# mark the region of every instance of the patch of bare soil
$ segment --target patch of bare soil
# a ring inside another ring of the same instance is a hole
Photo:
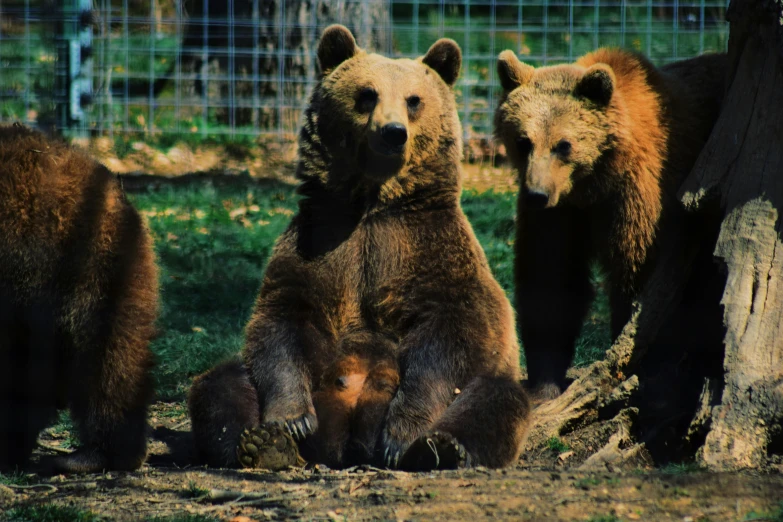
[[[296,156],[295,144],[282,145],[276,142],[262,143],[252,147],[237,145],[222,145],[208,144],[194,148],[182,143],[164,150],[152,146],[140,140],[131,143],[127,152],[121,156],[117,154],[112,140],[106,136],[88,140],[74,140],[74,143],[84,148],[95,158],[117,174],[142,178],[147,175],[169,178],[197,175],[223,177],[246,173],[253,178],[277,180],[292,184],[296,182],[294,165]],[[474,156],[472,161],[463,163],[463,182],[464,188],[481,192],[492,189],[501,192],[517,190],[516,178],[508,166],[494,166],[494,155]]]
[[[158,176],[173,177],[194,173],[246,173],[255,178],[271,178],[294,183],[293,172],[293,165],[296,155],[295,140],[286,145],[275,141],[261,142],[253,146],[237,144],[207,144],[193,148],[182,142],[164,149],[150,145],[142,140],[131,142],[123,154],[118,154],[113,141],[106,136],[92,139],[74,139],[73,143],[87,150],[93,157],[117,174],[152,174]]]
[[[361,520],[463,520],[496,519],[533,520],[743,520],[748,513],[772,510],[783,497],[783,474],[719,474],[707,473],[667,474],[643,469],[621,473],[579,471],[568,466],[568,459],[556,451],[533,458],[523,456],[517,466],[503,470],[476,469],[427,473],[403,473],[364,467],[337,471],[318,466],[280,472],[223,470],[192,466],[190,426],[182,404],[157,403],[151,410],[151,452],[147,464],[138,472],[46,477],[36,477],[37,486],[21,488],[0,488],[0,513],[13,504],[52,503],[71,505],[116,520],[142,520],[155,516],[202,514],[226,520],[242,516],[250,520],[286,519]],[[42,443],[51,448],[68,436],[49,430],[42,435]],[[37,451],[37,459],[54,453],[50,448]]]

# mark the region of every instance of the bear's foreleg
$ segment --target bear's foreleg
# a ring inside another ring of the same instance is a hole
[[[249,372],[249,377],[257,392],[261,414],[262,424],[282,424],[296,441],[302,441],[317,430],[318,424],[311,393],[311,378],[307,355],[317,356],[318,351],[312,347],[320,346],[324,342],[309,323],[297,325],[281,320],[273,320],[258,312],[247,328],[247,343],[243,356]]]
[[[513,464],[518,457],[530,424],[530,405],[526,393],[520,383],[513,378],[499,377],[477,377],[460,393],[431,430],[414,441],[400,459],[399,468],[408,471],[425,471],[435,469],[454,469],[472,466],[503,467]]]
[[[519,329],[526,358],[529,388],[543,399],[553,398],[566,387],[566,372],[574,356],[575,343],[595,293],[590,280],[590,266],[591,248],[589,244],[590,230],[585,216],[575,210],[558,208],[521,212],[518,224],[516,247],[516,299]]]
[[[416,331],[410,334],[403,344],[401,363],[401,381],[398,389],[390,403],[379,446],[382,464],[393,469],[398,466],[399,460],[411,443],[431,429],[454,399],[454,391],[465,370],[459,362],[458,343],[450,343],[447,335],[438,336],[438,329],[428,325],[423,325]]]

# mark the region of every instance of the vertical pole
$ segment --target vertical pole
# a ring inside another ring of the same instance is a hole
[[[235,49],[236,45],[235,36],[235,22],[234,13],[236,4],[234,0],[228,0],[228,21],[227,19],[228,27],[228,94],[229,134],[233,137],[235,133],[237,105],[235,83],[236,82],[235,69],[236,60],[235,57]]]
[[[620,1],[621,17],[621,37],[620,41],[621,43],[621,47],[626,47],[626,18],[627,4],[625,0]]]
[[[31,92],[31,56],[30,41],[31,37],[30,30],[30,0],[25,0],[24,5],[24,22],[25,60],[25,78],[24,101],[24,122],[29,123]]]
[[[259,34],[260,15],[259,4],[259,0],[253,0],[252,7],[252,80],[252,121],[254,134],[259,134],[260,130],[261,106],[259,86],[260,80],[259,59],[260,61]],[[310,69],[313,69],[308,67],[308,74],[311,74]]]
[[[277,53],[278,61],[278,84],[277,101],[278,109],[277,128],[278,142],[283,143],[283,117],[285,113],[285,104],[284,90],[285,84],[284,80],[286,59],[286,38],[287,34],[286,19],[286,1],[279,1],[279,8],[278,45]]]
[[[86,128],[86,115],[85,110],[92,102],[93,97],[92,44],[92,0],[71,0],[62,4],[60,31],[61,40],[58,46],[58,60],[66,66],[59,69],[57,87],[59,104],[57,109],[59,126],[63,129],[69,129],[77,133],[83,132]]]
[[[469,79],[470,69],[470,39],[471,35],[470,20],[470,0],[464,0],[464,22],[465,26],[464,33],[464,42],[462,72],[462,90],[464,103],[463,110],[461,117],[462,124],[463,141],[466,146],[470,135],[468,130],[470,123],[468,119],[471,113],[470,109],[471,87],[471,83]]]
[[[201,16],[202,30],[202,54],[199,74],[202,88],[202,115],[201,134],[203,138],[207,138],[209,110],[208,109],[208,96],[209,84],[208,80],[209,62],[209,32],[208,22],[209,20],[208,11],[209,0],[204,0]]]
[[[146,133],[151,136],[155,131],[154,127],[155,97],[154,91],[155,75],[156,43],[157,38],[156,23],[156,0],[150,1],[149,24],[149,55],[148,78],[148,98],[147,102],[148,112],[146,126]]]
[[[548,62],[548,37],[549,21],[548,14],[549,4],[548,0],[543,0],[543,40],[542,44],[543,48],[542,55],[542,61],[545,66]]]

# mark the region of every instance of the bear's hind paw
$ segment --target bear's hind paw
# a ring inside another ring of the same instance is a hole
[[[285,469],[290,466],[302,466],[305,462],[300,456],[297,444],[287,429],[279,424],[271,423],[258,427],[244,430],[240,436],[240,441],[237,448],[237,457],[240,464],[243,468],[266,469],[274,471]]]
[[[408,471],[428,471],[438,469],[459,469],[471,466],[471,457],[462,444],[458,442],[456,438],[445,432],[434,431],[419,438],[411,444],[400,460],[398,468]]]

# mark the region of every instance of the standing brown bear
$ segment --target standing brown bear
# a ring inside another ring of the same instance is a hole
[[[148,348],[157,314],[157,273],[150,237],[139,215],[126,200],[116,176],[83,153],[19,125],[0,127],[0,468],[7,469],[24,465],[34,448],[39,431],[50,423],[58,409],[69,408],[82,445],[75,453],[57,459],[55,465],[60,471],[93,472],[105,469],[128,470],[139,468],[146,456],[146,412],[152,389],[150,380],[151,354]]]
[[[723,97],[726,55],[708,55],[656,68],[639,54],[615,49],[600,49],[570,64],[536,69],[519,61],[511,50],[500,53],[497,69],[504,93],[496,114],[496,131],[520,177],[516,249],[517,309],[531,387],[538,389],[542,398],[558,394],[566,384],[565,375],[574,353],[574,344],[594,294],[589,275],[591,262],[597,261],[607,273],[612,335],[615,339],[629,319],[632,300],[641,289],[655,259],[655,249],[667,226],[685,226],[686,220],[675,198],[677,187],[692,168],[717,118]]]
[[[324,32],[317,51],[321,74],[305,113],[299,149],[300,209],[286,232],[279,238],[266,271],[254,312],[248,326],[243,366],[223,367],[223,376],[208,375],[195,383],[191,393],[191,412],[197,445],[208,464],[237,465],[236,447],[242,465],[268,466],[256,450],[275,425],[284,425],[297,441],[319,434],[319,426],[332,421],[319,416],[313,397],[331,382],[323,376],[334,363],[353,353],[370,360],[389,350],[399,369],[399,385],[388,404],[377,438],[360,441],[365,449],[364,461],[409,469],[447,468],[470,465],[505,466],[517,459],[528,426],[529,404],[520,382],[519,354],[511,306],[490,270],[484,254],[460,206],[461,131],[451,87],[457,79],[462,61],[459,48],[453,40],[439,40],[419,60],[390,59],[360,50],[348,29],[333,25]]]

